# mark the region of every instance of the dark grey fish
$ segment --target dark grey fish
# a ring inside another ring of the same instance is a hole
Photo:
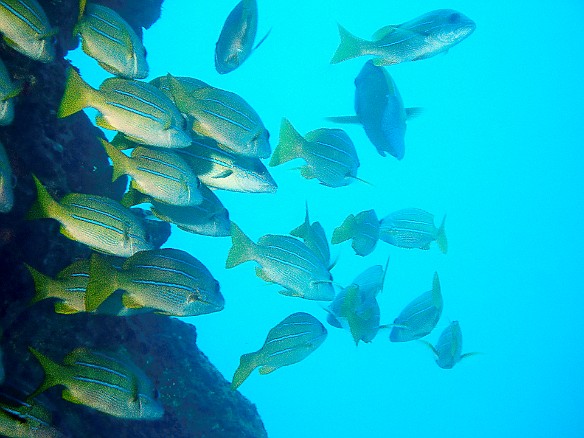
[[[304,359],[322,344],[326,338],[327,332],[322,323],[308,313],[299,312],[290,315],[270,330],[262,348],[255,352],[242,355],[239,366],[235,372],[232,380],[231,389],[237,389],[256,367],[261,367],[259,371],[261,375],[270,373],[283,366],[291,365]]]
[[[429,343],[425,342],[433,351],[436,357],[436,362],[440,368],[446,369],[450,369],[459,362],[466,357],[478,354],[477,352],[474,352],[462,354],[462,334],[459,323],[458,321],[452,321],[444,330],[441,334],[438,341],[434,347]]]

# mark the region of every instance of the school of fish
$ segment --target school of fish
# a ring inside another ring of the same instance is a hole
[[[344,129],[322,127],[302,134],[283,116],[277,144],[272,151],[269,133],[257,112],[241,96],[198,79],[170,74],[144,82],[150,71],[141,39],[115,10],[82,0],[74,33],[81,41],[81,49],[111,75],[96,89],[87,84],[73,65],[68,68],[65,90],[56,117],[65,118],[88,107],[97,110],[96,126],[117,133],[111,142],[100,140],[113,165],[113,180],[127,174],[131,183],[121,202],[101,196],[70,193],[58,199],[32,174],[38,197],[26,218],[57,220],[62,234],[93,249],[91,259],[76,261],[52,278],[27,265],[37,290],[31,303],[52,298],[57,314],[92,312],[126,317],[145,312],[181,317],[220,312],[226,305],[217,279],[196,257],[180,249],[158,248],[151,242],[143,219],[133,213],[132,206],[148,202],[152,215],[185,231],[212,237],[230,236],[233,244],[226,257],[226,269],[251,261],[257,263],[256,275],[265,282],[279,285],[281,295],[328,303],[325,315],[328,325],[349,331],[354,344],[371,342],[381,329],[390,329],[390,342],[416,341],[429,335],[439,323],[444,304],[438,273],[434,273],[431,289],[414,298],[391,323],[382,324],[377,296],[382,290],[389,265],[368,267],[344,288],[333,281],[330,243],[320,222],[310,222],[307,205],[304,222],[287,234],[265,234],[254,243],[231,218],[215,192],[222,190],[246,193],[274,193],[279,188],[262,159],[272,168],[298,158],[304,161],[299,174],[334,189],[355,182],[360,165],[357,149]],[[371,55],[355,78],[355,115],[328,117],[329,122],[361,124],[379,155],[404,158],[406,121],[421,112],[419,108],[405,108],[395,82],[384,66],[425,59],[452,48],[475,30],[475,23],[459,12],[441,8],[398,25],[388,25],[376,31],[371,41],[354,36],[339,24],[340,43],[330,63]],[[104,352],[78,347],[58,362],[29,347],[45,372],[45,381],[29,397],[12,398],[0,397],[0,431],[10,436],[60,436],[50,425],[50,415],[34,398],[52,386],[63,386],[62,398],[119,418],[155,420],[165,412],[154,384],[121,347]],[[429,250],[433,241],[446,254],[445,216],[437,227],[432,214],[418,208],[404,208],[379,219],[373,209],[349,215],[332,233],[332,245],[350,240],[356,256],[370,255],[380,240],[400,248]],[[325,341],[328,330],[315,316],[297,311],[270,329],[263,345],[258,351],[243,354],[232,380],[232,389],[238,388],[257,367],[262,375],[305,359]],[[60,30],[53,28],[37,0],[0,0],[0,33],[10,47],[33,60],[50,64],[55,58],[55,37]],[[258,21],[257,0],[241,0],[227,17],[215,47],[215,67],[218,74],[227,74],[239,68],[268,36],[255,43]],[[473,352],[462,354],[462,335],[458,321],[452,321],[434,345],[424,340],[441,368],[450,368]],[[10,124],[18,107],[15,103],[22,88],[0,60],[0,125]],[[14,203],[12,174],[8,154],[0,143],[0,213],[10,212]]]

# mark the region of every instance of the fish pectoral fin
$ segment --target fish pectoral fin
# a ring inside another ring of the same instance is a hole
[[[56,313],[61,314],[72,314],[79,313],[80,311],[64,302],[60,301],[62,302],[59,302],[55,303],[54,308]]]
[[[266,365],[259,368],[259,374],[262,375],[268,374],[276,370],[278,368],[276,367]]]
[[[260,267],[256,267],[256,275],[261,279],[267,282],[271,283],[273,282],[272,280],[266,272]]]
[[[99,114],[100,115],[97,115],[95,120],[97,125],[105,129],[112,130],[117,130],[116,128],[111,125],[103,115]]]
[[[78,398],[68,389],[64,389],[62,392],[62,397],[63,399],[72,403],[79,404],[84,404],[83,401]]]
[[[417,341],[425,345],[432,350],[432,351],[437,358],[439,357],[439,355],[436,349],[430,342],[423,340],[419,340]]]
[[[144,305],[140,303],[128,293],[124,293],[122,296],[122,302],[123,306],[129,309],[139,309],[144,307]]]
[[[406,118],[407,120],[417,117],[424,112],[423,108],[417,107],[412,107],[408,108],[405,108]]]
[[[231,170],[226,170],[214,176],[213,177],[213,178],[218,179],[220,179],[228,177],[233,174],[233,171]]]

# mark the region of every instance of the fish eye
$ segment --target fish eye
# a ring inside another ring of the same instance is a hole
[[[450,23],[455,23],[459,22],[461,17],[459,13],[453,13],[449,15],[448,19]]]

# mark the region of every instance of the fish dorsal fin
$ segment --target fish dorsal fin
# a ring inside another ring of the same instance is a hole
[[[388,25],[376,30],[372,36],[373,41],[374,40],[380,40],[387,36],[388,35],[399,30],[399,27],[395,25]]]
[[[424,112],[424,109],[420,107],[412,107],[408,108],[405,108],[406,118],[408,120],[412,118],[416,118],[417,117]]]

